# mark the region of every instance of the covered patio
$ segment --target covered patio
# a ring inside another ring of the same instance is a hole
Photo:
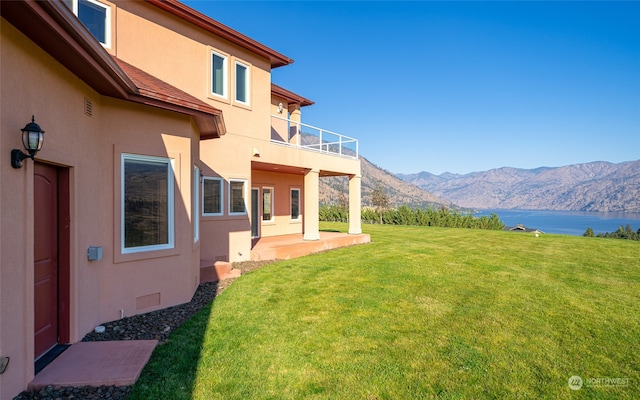
[[[295,234],[266,237],[257,239],[252,243],[251,258],[252,261],[283,260],[300,257],[314,253],[335,249],[342,247],[368,243],[370,242],[370,235],[366,234],[351,234],[336,232],[328,232],[320,231],[318,240],[304,240],[303,234]]]

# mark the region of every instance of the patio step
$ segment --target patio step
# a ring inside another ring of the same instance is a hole
[[[226,279],[233,278],[237,278],[241,275],[241,271],[232,268],[231,263],[223,261],[201,260],[200,265],[200,283],[211,282],[217,282]]]
[[[72,345],[63,353],[42,370],[28,386],[28,390],[39,390],[48,386],[55,388],[74,386],[89,386],[96,387],[113,385],[118,386],[130,386],[135,383],[150,357],[158,342],[157,340],[128,340],[120,341],[79,342]]]

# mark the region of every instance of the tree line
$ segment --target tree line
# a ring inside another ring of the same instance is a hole
[[[505,226],[497,214],[493,213],[489,216],[476,217],[469,213],[464,214],[456,210],[447,209],[443,207],[439,209],[429,208],[411,208],[404,205],[397,208],[386,208],[381,210],[377,210],[372,208],[363,208],[361,212],[361,219],[363,223],[376,224],[443,227],[502,230]],[[348,222],[348,209],[343,205],[321,205],[319,211],[320,221],[339,222]]]
[[[389,208],[390,200],[381,181],[377,180],[371,192],[371,208],[362,208],[361,213],[361,219],[362,223],[377,224],[444,227],[501,230],[506,226],[494,212],[489,216],[474,217],[470,212],[463,214],[456,210],[443,207],[436,209],[432,207],[426,208],[411,208],[406,205],[395,208]],[[319,211],[319,221],[338,222],[348,222],[348,201],[344,195],[338,199],[337,204],[321,205]]]
[[[594,237],[609,238],[620,239],[633,240],[640,241],[640,229],[634,231],[628,223],[624,229],[622,225],[620,225],[617,231],[609,233],[609,232],[595,234],[592,228],[588,227],[583,236],[588,237]]]

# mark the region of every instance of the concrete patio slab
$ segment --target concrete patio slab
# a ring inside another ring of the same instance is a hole
[[[56,388],[68,386],[92,386],[97,387],[105,385],[129,386],[135,383],[157,344],[158,340],[132,340],[126,341],[80,342],[74,344],[40,372],[29,385],[29,389],[39,389],[49,386]]]
[[[355,245],[369,243],[370,241],[370,235],[366,234],[350,234],[335,232],[327,232],[321,231],[319,240],[311,241],[305,241],[302,234],[294,234],[260,238],[254,242],[251,252],[251,260],[255,261],[272,260],[278,259],[283,260],[291,259],[308,255],[314,253]]]

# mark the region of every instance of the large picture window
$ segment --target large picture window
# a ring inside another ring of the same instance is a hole
[[[203,216],[219,216],[223,214],[223,181],[221,178],[207,177],[203,177]]]
[[[243,215],[247,214],[246,201],[245,202],[246,194],[246,181],[242,180],[230,180],[229,183],[229,215]]]
[[[174,248],[174,178],[171,160],[165,158],[123,154],[121,166],[122,182],[121,193],[122,201],[121,205],[122,215],[122,253],[128,253],[167,249]]]
[[[237,62],[235,64],[235,75],[236,85],[235,98],[237,102],[245,104],[249,104],[249,68],[247,65]]]
[[[299,220],[300,218],[300,189],[294,188],[296,189],[291,189],[290,196],[290,211],[291,209],[290,215],[292,220]]]
[[[94,0],[64,0],[65,3],[85,26],[96,39],[106,47],[110,47],[111,21],[111,10],[109,6]]]
[[[211,78],[211,93],[218,96],[225,98],[227,97],[227,57],[219,53],[212,52],[211,61],[212,69]]]

